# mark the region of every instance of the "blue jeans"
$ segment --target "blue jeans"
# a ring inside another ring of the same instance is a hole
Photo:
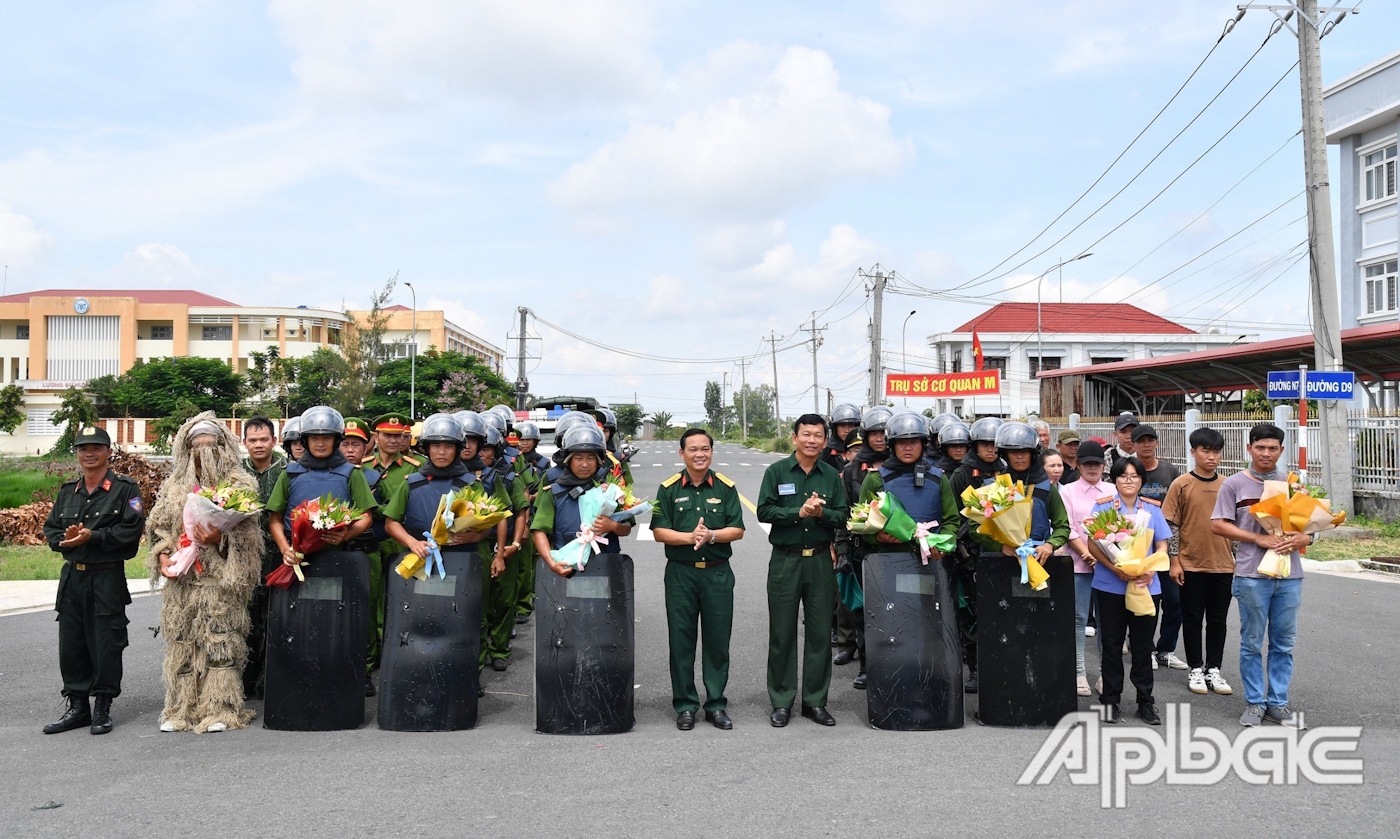
[[[1240,673],[1244,684],[1246,702],[1251,705],[1284,706],[1288,704],[1288,694],[1293,668],[1293,649],[1296,637],[1297,616],[1301,600],[1302,578],[1281,579],[1234,577],[1232,592],[1239,605],[1241,629]],[[1266,695],[1264,665],[1262,654],[1266,631],[1268,635],[1268,682]]]
[[[1093,573],[1075,573],[1074,578],[1075,604],[1076,662],[1078,676],[1085,676],[1084,650],[1085,646],[1085,631],[1092,593]]]

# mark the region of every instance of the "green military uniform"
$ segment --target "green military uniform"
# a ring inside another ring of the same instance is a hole
[[[373,513],[378,510],[379,504],[369,487],[364,475],[359,471],[352,471],[348,481],[351,498],[349,503],[356,511]],[[286,513],[290,496],[290,479],[285,471],[277,478],[265,507],[271,514],[280,515]],[[289,532],[287,537],[290,542],[291,535]]]
[[[533,611],[536,563],[537,555],[528,529],[518,557],[519,565],[516,582],[517,623],[523,623]],[[537,494],[546,486],[544,471],[535,469],[527,460],[537,452],[523,453],[514,460],[512,468],[517,476],[516,483],[523,483],[523,488],[530,502],[529,508],[526,513],[527,519],[533,519]]]
[[[937,533],[955,537],[961,521],[959,504],[951,492],[946,476],[940,477],[933,475],[927,475],[928,480],[940,480],[944,482],[940,494],[942,512]],[[859,501],[864,504],[874,499],[878,493],[884,491],[886,485],[878,469],[868,472],[860,488]],[[880,549],[888,547],[879,543],[873,534],[861,536],[867,543]]]
[[[374,527],[364,535],[368,543],[364,549],[370,560],[370,623],[371,639],[368,651],[367,666],[372,669],[378,666],[381,649],[384,620],[384,603],[388,574],[392,572],[395,558],[402,553],[403,547],[384,533],[382,509],[387,505],[400,485],[424,463],[422,459],[404,451],[388,459],[382,459],[379,452],[367,456],[360,465],[377,471],[381,474],[374,488],[374,494],[382,512],[376,513]],[[403,414],[389,413],[374,419],[375,432],[398,433],[409,433],[411,428],[408,418]],[[359,423],[365,421],[355,418],[345,420],[347,433],[351,431],[351,419]],[[363,429],[368,440],[370,431],[366,422]],[[369,544],[369,540],[377,540],[377,544]]]
[[[481,649],[481,660],[483,664],[490,660],[509,661],[511,653],[510,641],[517,611],[517,585],[524,548],[505,561],[504,571],[497,577],[490,576],[490,565],[494,559],[497,544],[494,528],[490,539],[479,542],[478,549],[483,565],[483,641]],[[493,493],[517,515],[529,515],[531,505],[523,481],[519,479],[507,481],[504,474],[497,474]],[[508,519],[507,545],[514,539],[514,519]]]
[[[261,698],[264,691],[267,609],[269,600],[268,587],[260,581],[254,590],[249,606],[251,627],[248,638],[249,654],[243,677],[245,696],[252,698]],[[277,479],[283,474],[287,462],[282,454],[274,450],[270,464],[260,472],[247,456],[242,461],[243,468],[257,480],[259,491],[259,499],[264,505],[264,509],[259,515],[259,523],[264,542],[261,573],[263,578],[281,564],[281,554],[271,536],[268,524],[270,514],[265,508]]]
[[[799,602],[805,617],[802,677],[802,705],[809,707],[825,707],[833,664],[828,649],[836,581],[831,558],[831,544],[836,531],[845,525],[849,507],[839,472],[818,459],[809,472],[804,472],[795,455],[789,455],[766,468],[757,503],[758,520],[772,524],[769,540],[772,547],[767,584],[770,617],[767,680],[773,708],[791,708],[798,689],[797,623]],[[799,517],[800,508],[814,492],[826,502],[820,519]]]
[[[64,696],[85,700],[90,696],[117,697],[121,691],[123,650],[129,645],[125,607],[131,600],[124,572],[124,562],[136,555],[145,524],[140,488],[133,480],[109,470],[91,493],[82,477],[62,484],[43,529],[50,548],[64,555],[56,601],[59,627],[59,658]],[[91,530],[91,538],[81,546],[61,547],[67,528],[76,524]],[[109,442],[83,429],[74,444]]]
[[[699,547],[666,545],[665,598],[668,626],[670,671],[673,694],[673,708],[677,713],[700,710],[694,672],[697,629],[701,629],[702,677],[706,692],[704,711],[713,713],[728,708],[724,693],[729,673],[729,650],[733,617],[734,576],[731,568],[732,544],[716,542]],[[712,530],[744,526],[738,490],[730,479],[712,470],[697,484],[691,482],[688,472],[682,471],[663,482],[656,494],[650,527],[692,533],[703,516],[706,527]]]

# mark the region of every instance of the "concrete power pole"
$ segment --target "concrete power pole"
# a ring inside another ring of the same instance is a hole
[[[764,339],[771,344],[774,385],[774,397],[773,401],[775,426],[780,428],[782,421],[780,407],[778,384],[778,370],[776,362],[776,336],[774,332],[770,331],[770,339]]]
[[[1310,260],[1310,300],[1313,317],[1316,367],[1324,372],[1343,370],[1340,311],[1337,286],[1321,74],[1320,41],[1326,23],[1328,31],[1356,8],[1337,3],[1319,11],[1317,0],[1300,0],[1282,5],[1240,4],[1238,10],[1265,9],[1273,13],[1298,39]],[[1320,400],[1322,443],[1322,482],[1336,507],[1352,510],[1354,485],[1346,409],[1339,400]],[[1296,15],[1296,29],[1288,18]]]
[[[517,375],[515,383],[516,397],[516,410],[523,410],[527,407],[525,403],[529,388],[528,376],[526,371],[527,357],[527,317],[529,310],[525,307],[518,307],[519,323],[517,369]]]
[[[872,317],[869,328],[869,335],[871,343],[870,376],[868,395],[868,406],[874,406],[883,402],[883,375],[881,354],[882,344],[882,330],[883,298],[887,277],[880,265],[876,263],[873,275],[861,271],[862,276],[872,281],[873,306]]]
[[[741,369],[741,424],[744,440],[748,441],[747,404],[746,367],[749,362],[745,359],[741,358],[739,362]]]
[[[819,389],[817,355],[817,351],[823,341],[818,333],[826,331],[826,326],[819,328],[815,327],[815,312],[813,312],[809,327],[803,327],[804,331],[808,331],[810,335],[813,369],[813,413],[821,413],[819,403]]]

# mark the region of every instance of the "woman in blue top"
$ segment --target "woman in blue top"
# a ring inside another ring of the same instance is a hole
[[[1096,560],[1092,588],[1098,592],[1099,638],[1101,645],[1101,683],[1100,702],[1106,709],[1106,723],[1117,723],[1124,676],[1121,651],[1125,636],[1129,636],[1132,659],[1131,679],[1136,690],[1138,705],[1137,716],[1150,725],[1161,725],[1152,696],[1153,684],[1152,660],[1157,614],[1141,616],[1129,612],[1124,596],[1130,584],[1148,588],[1155,605],[1160,603],[1160,584],[1154,571],[1134,578],[1120,572],[1091,538],[1089,548]],[[1094,504],[1090,516],[1115,508],[1129,518],[1145,518],[1152,532],[1153,550],[1166,552],[1171,530],[1158,505],[1140,496],[1146,469],[1136,457],[1125,457],[1115,462],[1109,475],[1116,492]]]

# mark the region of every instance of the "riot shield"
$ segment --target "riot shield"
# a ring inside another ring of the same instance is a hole
[[[634,723],[634,573],[632,559],[626,555],[605,553],[592,556],[585,569],[563,579],[541,562],[536,571],[536,639],[535,662],[536,728],[540,733],[588,735],[629,732]]]
[[[369,561],[363,552],[325,550],[309,556],[301,567],[306,581],[295,582],[287,589],[271,588],[266,648],[265,729],[315,731],[359,728],[365,717],[366,639],[368,628]]]
[[[1048,587],[1038,592],[1021,583],[1020,563],[1016,558],[984,553],[977,562],[978,718],[982,724],[1004,726],[1055,726],[1064,715],[1077,711],[1074,627],[1074,592],[1072,559],[1053,555],[1044,568],[1049,574]]]
[[[442,547],[444,577],[433,571],[426,580],[405,579],[397,573],[391,574],[387,588],[385,634],[377,723],[381,729],[400,731],[441,731],[470,729],[476,724],[478,711],[479,657],[481,638],[482,582],[481,560],[475,545]],[[402,554],[391,563],[396,568]]]
[[[875,553],[864,557],[863,572],[868,717],[872,726],[879,729],[915,731],[961,728],[964,718],[961,646],[955,608],[955,595],[947,561],[940,560],[924,565],[917,552]]]

